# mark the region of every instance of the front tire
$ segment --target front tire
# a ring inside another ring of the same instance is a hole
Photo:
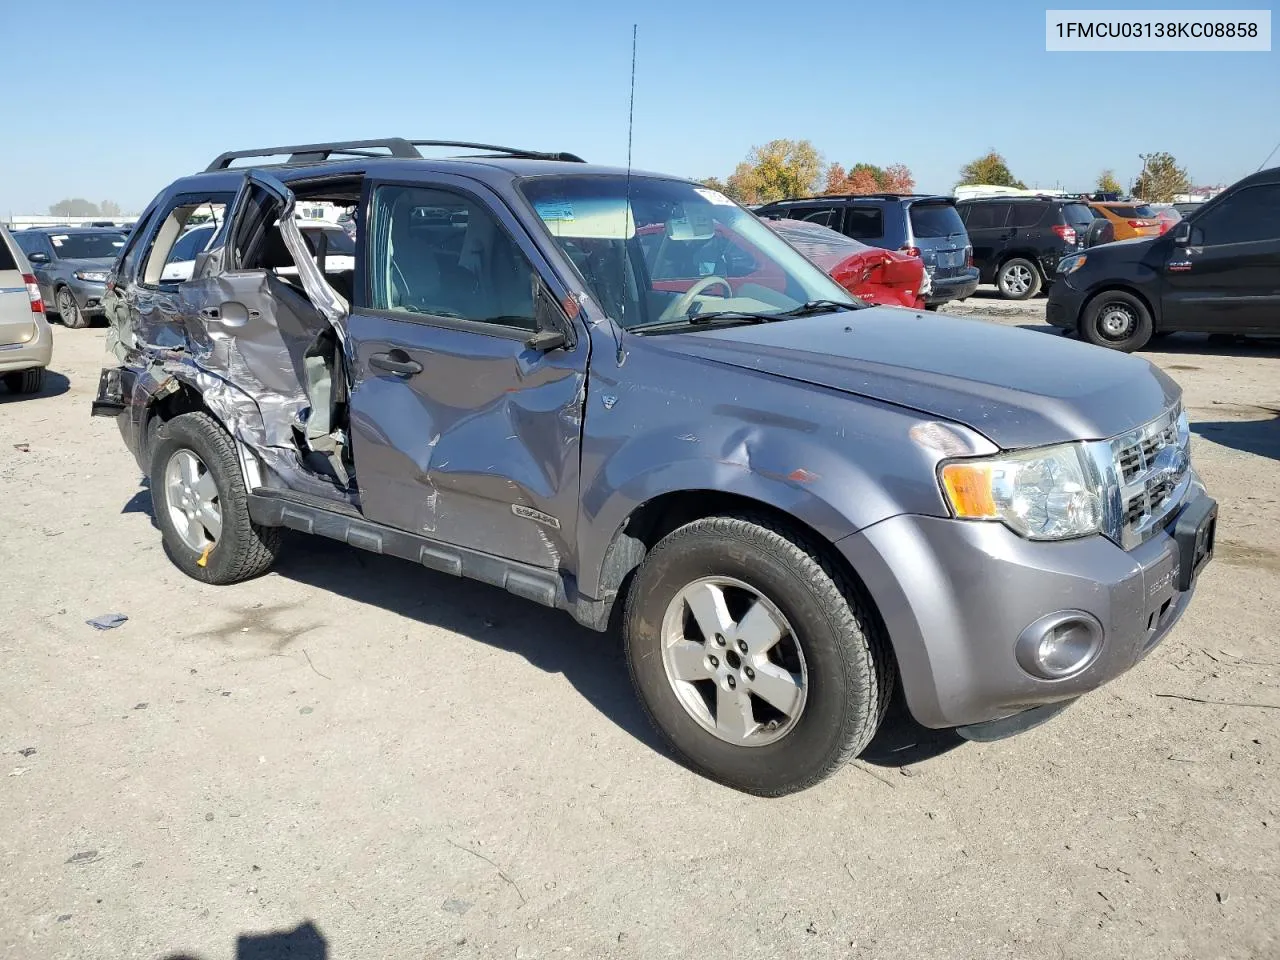
[[[894,682],[894,663],[881,627],[842,574],[791,532],[761,518],[715,517],[694,521],[664,538],[644,559],[628,596],[624,631],[628,666],[643,707],[660,733],[691,769],[731,787],[763,796],[778,796],[804,789],[823,779],[867,746],[883,718]]]
[[[55,297],[56,305],[59,315],[64,326],[71,329],[79,329],[87,326],[88,320],[79,308],[74,296],[67,287],[61,287]]]
[[[280,548],[281,530],[258,526],[249,517],[247,495],[233,440],[209,414],[197,412],[174,417],[158,432],[151,460],[150,483],[156,517],[167,553],[176,566],[193,579],[219,585],[237,583],[260,575],[270,568]]]
[[[1087,341],[1096,345],[1126,352],[1138,351],[1149,342],[1153,333],[1152,318],[1145,304],[1136,296],[1120,290],[1104,291],[1093,299],[1086,308],[1080,321],[1080,333]]]
[[[996,277],[996,285],[1004,298],[1019,301],[1029,299],[1039,292],[1042,284],[1042,279],[1039,271],[1035,264],[1025,258],[1013,258],[1001,265]]]
[[[45,375],[45,368],[31,368],[24,370],[11,372],[3,375],[3,382],[10,392],[17,394],[31,394],[39,392],[43,386]]]

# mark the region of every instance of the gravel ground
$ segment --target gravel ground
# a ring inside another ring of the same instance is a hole
[[[205,587],[183,577],[164,557],[139,475],[112,422],[87,416],[103,354],[103,331],[58,329],[50,387],[38,398],[0,397],[0,955],[16,958],[352,958],[413,957],[770,957],[786,955],[893,958],[1256,958],[1280,956],[1280,789],[1280,653],[1274,645],[1280,594],[1280,347],[1171,337],[1148,355],[1183,384],[1194,425],[1194,459],[1221,507],[1218,552],[1182,625],[1138,668],[1045,726],[1003,743],[963,744],[896,718],[860,761],[808,793],[770,802],[734,793],[690,774],[662,752],[634,704],[617,641],[500,592],[316,539],[295,538],[273,574],[233,588]],[[1044,330],[1042,300],[1014,306],[979,295],[954,311]],[[119,611],[130,617],[118,630],[96,632],[84,620]]]

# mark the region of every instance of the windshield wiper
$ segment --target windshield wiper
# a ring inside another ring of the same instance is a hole
[[[633,332],[647,332],[687,326],[726,322],[763,323],[778,319],[778,314],[761,314],[732,310],[722,310],[690,314],[668,320],[639,325],[629,328]]]
[[[770,319],[790,318],[830,312],[837,310],[851,310],[860,309],[866,305],[854,302],[845,302],[826,299],[810,300],[792,309],[769,315]]]

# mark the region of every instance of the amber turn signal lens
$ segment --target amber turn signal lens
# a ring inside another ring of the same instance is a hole
[[[988,464],[968,463],[951,463],[942,468],[942,483],[952,507],[959,517],[975,519],[998,517],[991,490],[991,468]]]

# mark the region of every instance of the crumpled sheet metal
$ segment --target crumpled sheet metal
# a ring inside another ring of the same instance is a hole
[[[236,271],[195,279],[170,290],[151,290],[133,284],[128,292],[138,309],[129,311],[125,298],[113,293],[106,307],[111,326],[107,339],[108,348],[122,363],[137,362],[140,354],[150,360],[157,385],[170,377],[190,385],[237,440],[248,447],[282,485],[332,497],[335,489],[301,465],[293,431],[299,413],[310,405],[304,386],[304,354],[328,324],[345,346],[343,325],[350,307],[325,281],[292,215],[292,202],[281,216],[280,231],[296,262],[307,297],[267,271]]]

